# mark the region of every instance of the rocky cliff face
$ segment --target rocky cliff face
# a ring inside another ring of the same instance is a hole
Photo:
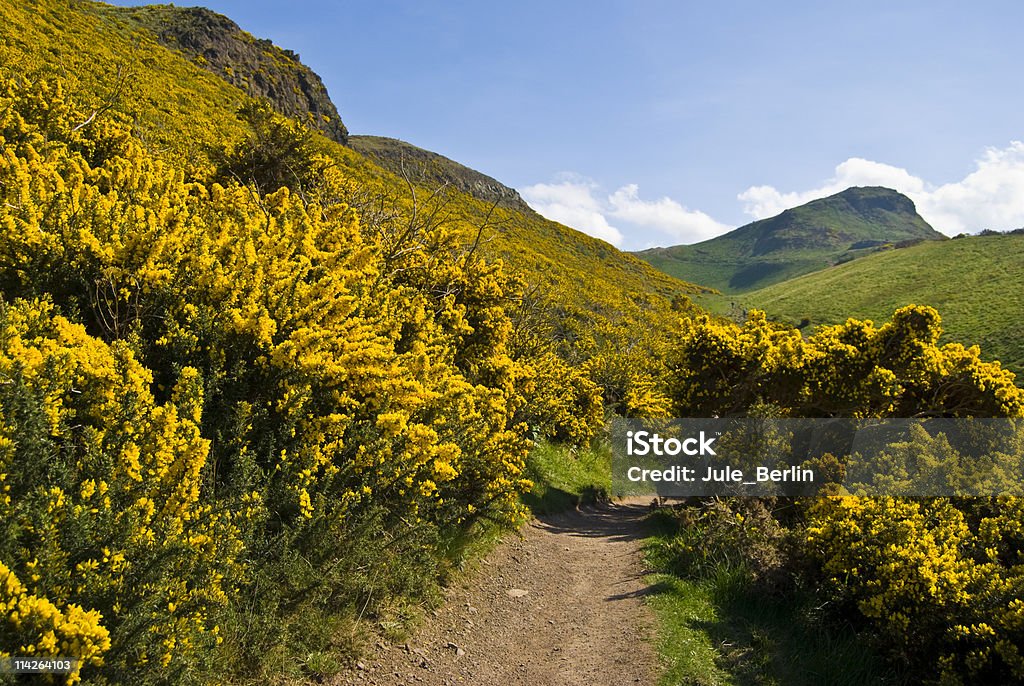
[[[320,77],[301,62],[297,53],[278,47],[268,40],[259,39],[244,31],[229,18],[204,8],[189,8],[161,5],[130,8],[128,12],[131,19],[150,30],[163,45],[179,51],[196,64],[221,77],[255,97],[266,99],[279,112],[319,130],[340,143],[348,144],[348,132]]]

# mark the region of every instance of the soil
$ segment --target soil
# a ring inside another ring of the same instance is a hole
[[[381,643],[336,685],[389,686],[400,684],[505,686],[512,683],[536,686],[652,684],[657,680],[658,662],[651,641],[654,623],[641,599],[646,592],[640,547],[647,507],[638,503],[599,505],[535,520],[494,549],[474,571],[447,590],[444,605],[430,615],[406,644],[388,646]]]

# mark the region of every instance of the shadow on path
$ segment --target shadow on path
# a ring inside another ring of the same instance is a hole
[[[613,541],[635,541],[646,537],[649,533],[646,517],[650,510],[648,505],[628,502],[626,503],[604,503],[585,506],[578,509],[554,515],[541,516],[533,525],[550,533],[591,538],[604,538]]]

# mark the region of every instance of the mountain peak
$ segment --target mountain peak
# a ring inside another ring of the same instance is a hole
[[[801,207],[818,207],[828,205],[838,205],[843,202],[853,211],[865,217],[871,217],[880,212],[897,213],[916,216],[916,206],[910,198],[895,190],[880,186],[854,186],[828,197],[813,200]]]
[[[885,187],[852,187],[830,196],[814,200],[769,218],[753,222],[723,235],[694,245],[652,249],[638,253],[641,258],[672,275],[728,292],[740,292],[759,288],[843,262],[880,250],[902,247],[924,240],[939,240],[945,238],[920,217],[912,200],[899,192]]]

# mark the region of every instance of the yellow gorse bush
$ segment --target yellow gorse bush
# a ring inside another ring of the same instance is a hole
[[[5,624],[0,650],[34,649],[83,657],[83,674],[100,681],[170,681],[225,659],[210,649],[262,650],[248,635],[280,643],[290,610],[316,597],[325,613],[371,583],[359,554],[417,560],[436,538],[483,519],[518,521],[529,433],[588,441],[604,419],[599,388],[580,370],[548,352],[525,354],[511,314],[524,286],[499,263],[482,260],[441,222],[403,233],[364,225],[340,199],[347,182],[332,169],[298,191],[282,188],[265,194],[240,183],[192,180],[145,150],[113,115],[80,128],[86,118],[56,82],[9,80],[0,85],[0,560],[17,586],[9,601],[49,603],[49,616],[92,622],[79,644],[40,643],[40,624]],[[258,615],[236,612],[255,593],[268,607]]]
[[[878,628],[895,655],[916,674],[931,675],[942,684],[1009,683],[1024,680],[1024,568],[1021,500],[1014,498],[905,498],[836,496],[808,499],[799,533],[801,548],[817,564],[824,591],[851,605]],[[701,317],[683,320],[680,339],[669,353],[669,382],[677,412],[686,415],[740,415],[768,407],[780,417],[1022,417],[1024,394],[1014,383],[1014,375],[995,362],[982,361],[979,349],[956,344],[940,345],[941,321],[934,308],[912,305],[900,309],[882,326],[852,319],[840,325],[822,327],[806,338],[797,331],[768,321],[763,314],[754,310],[742,326]],[[934,439],[917,430],[911,442],[893,449],[911,451],[922,470],[919,480],[932,476],[950,489],[967,491],[987,482],[998,493],[1002,473],[1015,485],[1017,477],[1004,471],[1019,464],[1020,444],[1007,455],[993,454],[984,465],[963,464],[942,435]],[[896,472],[882,478],[900,481]]]
[[[850,319],[844,324],[822,327],[805,339],[798,330],[768,321],[764,313],[753,309],[742,326],[704,316],[683,319],[680,338],[669,354],[669,386],[679,416],[740,415],[757,402],[773,404],[792,417],[844,417],[913,416],[985,417],[1020,416],[1024,410],[1024,392],[1014,384],[1014,375],[998,363],[981,360],[979,347],[964,348],[961,344],[938,345],[942,322],[935,308],[913,304],[897,310],[890,321],[877,328],[872,322]]]
[[[63,612],[46,598],[28,594],[26,588],[4,564],[0,561],[0,614],[6,623],[0,630],[0,636],[16,636],[28,642],[15,646],[16,638],[4,641],[11,644],[9,649],[0,649],[0,657],[22,656],[28,657],[75,656],[80,662],[66,677],[66,683],[73,684],[79,682],[81,665],[103,665],[103,655],[110,647],[109,632],[100,624],[101,614],[94,610],[87,611],[71,603]]]
[[[848,496],[818,499],[809,509],[805,538],[809,551],[820,563],[831,591],[853,601],[859,610],[878,626],[890,643],[923,672],[935,674],[943,684],[1010,683],[1024,679],[1024,604],[1020,598],[1024,581],[1024,560],[1021,556],[1021,502],[1020,498],[974,499],[959,503],[939,498],[915,500]]]
[[[151,376],[123,343],[108,344],[87,334],[83,327],[54,315],[52,303],[20,301],[0,307],[0,392],[1,480],[7,489],[0,515],[6,529],[3,550],[10,594],[40,613],[38,622],[8,624],[3,650],[17,654],[31,644],[30,654],[81,658],[83,665],[104,664],[103,652],[116,649],[107,663],[115,669],[129,668],[166,643],[202,646],[216,642],[209,610],[227,602],[224,576],[230,574],[240,547],[235,518],[200,502],[201,471],[208,457],[208,445],[185,405],[157,404],[149,390]],[[47,622],[61,624],[67,641],[33,640],[29,635]],[[127,622],[144,634],[129,639],[122,630]],[[154,610],[170,603],[182,609],[177,615]],[[195,370],[187,370],[178,389],[181,396]],[[162,651],[168,663],[188,656]],[[83,627],[81,640],[71,634],[77,621]]]

